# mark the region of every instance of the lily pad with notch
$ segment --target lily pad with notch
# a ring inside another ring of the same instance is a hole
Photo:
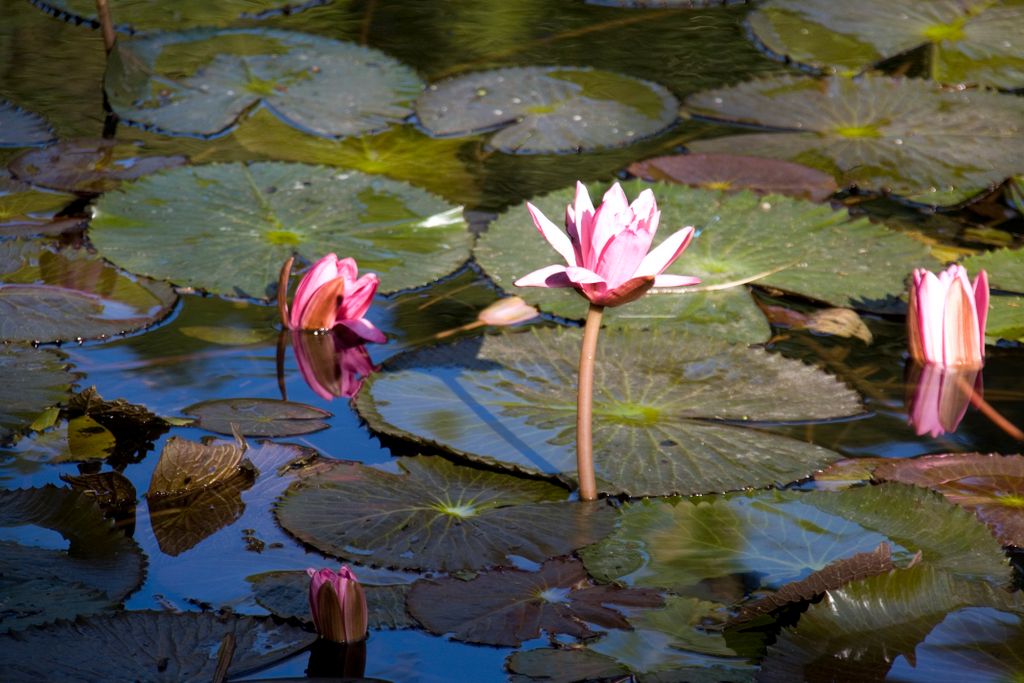
[[[333,415],[328,411],[304,404],[290,401],[259,398],[232,398],[205,401],[193,404],[183,409],[184,414],[195,417],[198,427],[223,434],[233,434],[235,429],[243,436],[280,437],[307,434],[328,428],[329,424],[324,421]]]
[[[534,154],[584,151],[625,145],[662,132],[677,120],[678,101],[666,88],[654,83],[611,72],[581,67],[542,67],[530,66],[475,72],[430,85],[416,102],[416,113],[422,126],[434,136],[463,136],[496,131],[487,144],[491,149],[514,154]]]
[[[178,300],[175,292],[166,284],[124,274],[101,258],[83,249],[67,248],[60,250],[40,242],[15,240],[0,242],[0,340],[46,342],[74,339],[103,338],[144,328],[158,321],[168,314]]]
[[[0,385],[0,445],[12,442],[17,435],[34,422],[43,411],[68,399],[76,375],[71,374],[64,355],[51,350],[12,345],[0,345],[0,375],[5,379]]]
[[[915,201],[927,201],[928,190],[979,192],[1021,172],[1024,162],[1024,100],[1015,96],[975,90],[947,90],[929,81],[868,75],[856,79],[785,76],[753,80],[731,87],[699,93],[688,98],[683,106],[692,114],[734,124],[770,128],[770,132],[726,136],[688,144],[690,151],[706,153],[740,153],[798,162],[834,174],[840,185],[904,196],[916,195]]]
[[[593,443],[599,491],[633,496],[710,493],[798,480],[839,457],[834,451],[738,424],[817,420],[856,415],[862,411],[859,397],[830,375],[791,359],[706,337],[658,330],[650,332],[611,329],[602,336],[595,376]],[[415,351],[395,358],[386,371],[373,375],[356,398],[356,408],[373,430],[445,449],[472,460],[532,474],[556,475],[569,482],[575,479],[576,372],[581,330],[561,328],[498,335]]]
[[[385,293],[421,286],[450,273],[467,260],[471,238],[459,208],[411,185],[377,176],[319,166],[274,162],[205,165],[172,169],[123,186],[100,199],[88,234],[102,255],[130,271],[229,296],[267,298],[275,291],[281,264],[295,252],[311,263],[330,251],[356,258],[362,271],[378,272]]]
[[[278,501],[275,511],[279,524],[298,539],[330,555],[375,566],[453,572],[513,565],[518,557],[537,563],[569,552],[603,538],[613,522],[614,512],[602,502],[568,503],[565,489],[547,482],[460,466],[438,457],[421,456],[397,461],[402,474],[393,474],[354,463],[338,461],[327,464],[294,483]]]
[[[104,87],[112,109],[123,120],[171,134],[206,136],[221,134],[260,105],[288,124],[315,135],[339,137],[379,132],[411,115],[413,101],[424,86],[413,70],[376,49],[299,32],[252,29],[224,30],[198,29],[179,33],[163,33],[117,45],[108,63]]]
[[[0,148],[11,147],[29,147],[46,145],[55,140],[54,132],[46,120],[37,114],[27,111],[7,100],[0,98]]]
[[[930,77],[941,83],[951,85],[981,85],[1013,90],[1024,86],[1024,46],[1015,27],[1024,23],[1024,7],[1017,1],[917,2],[913,0],[864,0],[853,5],[821,0],[771,0],[760,5],[747,20],[755,38],[770,51],[800,65],[848,74],[879,67],[886,60],[920,49],[926,50]]]
[[[31,629],[15,635],[0,636],[0,665],[8,679],[20,681],[43,680],[59,683],[78,683],[91,680],[151,681],[155,683],[206,683],[214,678],[220,659],[218,654],[226,642],[234,645],[227,676],[237,678],[288,657],[306,648],[316,639],[316,635],[293,625],[269,618],[203,613],[181,613],[146,611],[130,611],[108,616],[59,622],[46,628]]]

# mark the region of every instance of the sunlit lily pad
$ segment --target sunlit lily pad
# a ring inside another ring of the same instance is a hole
[[[102,193],[117,187],[121,181],[134,179],[165,168],[183,165],[186,161],[185,156],[139,156],[140,142],[119,142],[112,139],[90,139],[86,138],[59,142],[43,149],[26,152],[11,162],[9,168],[18,179],[42,187],[71,192],[92,193]]]
[[[0,384],[0,444],[10,443],[13,437],[31,424],[46,409],[67,399],[75,377],[70,374],[61,354],[49,350],[11,345],[0,345],[0,374],[4,379]]]
[[[88,234],[103,256],[131,271],[220,294],[266,298],[275,290],[281,264],[296,251],[310,263],[331,252],[356,258],[361,270],[379,273],[383,292],[424,285],[454,270],[467,259],[470,237],[460,210],[423,191],[405,183],[363,173],[299,164],[268,162],[248,164],[218,164],[172,169],[126,185],[100,199]]]
[[[760,193],[775,193],[821,202],[837,191],[835,180],[831,175],[816,169],[790,162],[767,158],[728,154],[688,154],[659,157],[633,163],[628,168],[629,173],[649,181],[665,181],[713,190],[739,190],[748,189]]]
[[[278,503],[276,512],[279,523],[294,536],[326,553],[372,565],[447,571],[472,570],[513,564],[513,556],[537,562],[566,553],[603,538],[615,517],[613,511],[602,503],[569,503],[566,490],[553,484],[454,465],[438,457],[421,457],[400,459],[401,474],[394,474],[352,463],[336,461],[291,486]]]
[[[56,249],[38,242],[14,241],[0,242],[0,339],[7,341],[35,341],[44,342],[82,338],[101,338],[143,328],[163,318],[177,301],[177,296],[166,284],[124,275],[102,259],[84,249]]]
[[[220,0],[214,3],[203,0],[176,0],[171,4],[158,0],[108,0],[116,31],[129,34],[141,31],[178,29],[196,26],[226,26],[238,20],[262,19],[285,14],[292,14],[308,8],[326,4],[332,0]],[[78,25],[84,24],[93,28],[99,28],[95,2],[88,0],[32,0],[33,4],[49,14]]]
[[[962,264],[972,275],[983,269],[986,271],[991,287],[1024,295],[1024,249],[1007,249],[1003,248],[983,253],[963,259]]]
[[[17,538],[55,532],[63,537],[63,546],[39,546],[8,540],[0,541],[0,601],[6,606],[0,618],[0,629],[20,629],[29,625],[101,610],[121,602],[142,583],[146,561],[136,542],[104,519],[102,511],[87,494],[47,486],[42,488],[0,491],[0,525],[9,539],[12,528],[36,530]],[[34,599],[20,584],[33,581],[67,589],[69,600],[65,606],[47,590],[41,590]],[[0,668],[9,680],[7,663]]]
[[[309,595],[310,578],[305,571],[276,571],[246,577],[252,586],[257,603],[281,618],[294,618],[311,622]],[[379,586],[363,584],[367,603],[370,629],[400,629],[417,627],[418,623],[408,614],[405,607],[408,585],[387,585]]]
[[[894,483],[834,492],[766,492],[708,500],[683,501],[673,504],[663,501],[636,502],[623,510],[620,528],[603,542],[581,552],[589,572],[600,580],[624,580],[636,585],[665,588],[680,593],[700,593],[702,585],[716,579],[747,575],[763,587],[777,589],[839,559],[875,549],[882,541],[889,541],[895,563],[905,565],[920,551],[924,561],[972,580],[983,579],[1000,586],[1009,578],[1009,568],[998,543],[972,515],[926,490]]]
[[[279,437],[305,434],[322,430],[329,426],[324,420],[331,417],[331,413],[325,410],[296,402],[254,398],[233,398],[205,401],[191,405],[183,409],[184,414],[196,417],[197,425],[205,429],[225,434],[233,434],[235,429],[244,436]]]
[[[62,209],[74,199],[72,195],[55,192],[42,191],[10,176],[7,172],[0,170],[0,227],[18,221],[50,219],[58,211]]]
[[[1024,296],[994,296],[990,301],[990,307],[986,330],[986,339],[987,343],[993,343],[1001,339],[1024,343]]]
[[[616,6],[635,8],[702,8],[746,3],[748,0],[585,0],[590,4]]]
[[[152,412],[144,406],[133,404],[121,399],[107,401],[100,396],[94,387],[90,387],[71,398],[61,415],[72,421],[86,417],[107,430],[114,436],[116,442],[111,453],[112,457],[123,462],[135,462],[142,458],[153,446],[155,440],[170,428],[170,423]]]
[[[1014,0],[1000,1],[968,0],[964,2],[920,2],[913,0],[862,0],[854,4],[838,3],[831,0],[772,0],[762,5],[747,18],[755,37],[771,51],[799,64],[817,68],[852,73],[873,67],[888,59],[922,47],[926,48],[930,77],[944,84],[977,84],[1012,89],[1024,86],[1024,50],[1018,27],[1024,23],[1024,7]]]
[[[795,75],[753,81],[692,96],[684,104],[690,113],[737,124],[764,126],[774,131],[723,137],[688,144],[691,151],[739,153],[790,160],[832,173],[842,185],[906,196],[937,190],[978,190],[1000,183],[1024,168],[1024,100],[1016,96],[974,90],[946,90],[930,81],[869,76],[853,79],[834,77],[819,80]]]
[[[414,71],[376,49],[302,33],[274,30],[197,30],[180,33],[161,33],[118,46],[108,64],[104,88],[114,111],[124,120],[168,133],[209,136],[223,132],[254,107],[262,105],[288,124],[317,135],[336,137],[378,132],[412,114],[412,102],[424,86]]]
[[[611,72],[577,67],[518,67],[471,73],[430,85],[416,103],[416,114],[426,131],[438,136],[466,135],[497,130],[487,143],[491,148],[508,153],[527,154],[582,151],[624,145],[665,130],[677,119],[678,101],[664,86]]]
[[[681,326],[697,334],[744,341],[763,341],[768,334],[766,321],[745,290],[744,283],[760,284],[814,298],[837,306],[874,307],[904,292],[906,274],[916,266],[939,267],[925,245],[865,219],[851,219],[845,211],[833,211],[829,206],[776,195],[760,196],[748,191],[733,193],[635,181],[622,184],[629,198],[651,186],[661,212],[659,235],[663,237],[688,224],[699,230],[689,247],[667,272],[702,277],[700,286],[655,290],[633,303],[606,311],[606,324],[626,327]],[[538,233],[525,207],[516,205],[491,225],[474,250],[476,260],[499,286],[556,315],[578,319],[585,316],[587,302],[572,289],[515,288],[514,280],[544,265],[561,261],[558,255]],[[531,200],[547,216],[557,221],[573,198],[573,187]],[[602,188],[590,192],[597,197]]]
[[[148,612],[125,612],[113,615],[60,623],[43,629],[33,629],[12,636],[0,636],[0,666],[7,680],[27,681],[40,680],[56,683],[82,683],[86,681],[142,681],[174,683],[207,683],[213,679],[218,663],[218,654],[225,640],[235,645],[226,676],[236,678],[294,654],[311,644],[317,636],[296,626],[263,618],[203,613]]]
[[[0,148],[9,147],[25,147],[45,145],[51,142],[55,139],[53,130],[43,118],[36,114],[25,110],[6,100],[0,99]]]
[[[696,494],[767,485],[804,478],[837,457],[833,451],[733,423],[747,421],[811,420],[853,415],[862,411],[856,394],[822,371],[762,350],[729,345],[714,339],[670,333],[607,330],[600,339],[595,382],[593,440],[598,490],[636,495]],[[576,373],[581,330],[562,328],[492,336],[414,352],[396,359],[388,369],[371,377],[357,398],[357,408],[374,430],[439,445],[469,458],[526,472],[556,474],[567,480],[575,480]]]
[[[550,635],[563,634],[587,639],[598,634],[590,625],[608,628],[629,628],[629,622],[615,607],[657,607],[665,603],[656,590],[627,588],[611,585],[597,585],[589,580],[582,564],[576,559],[557,558],[544,563],[535,573],[514,569],[498,569],[480,574],[469,580],[451,577],[416,582],[410,590],[407,602],[411,614],[429,630],[439,635],[450,633],[455,640],[500,646],[517,646],[524,641],[540,637],[542,629]]]

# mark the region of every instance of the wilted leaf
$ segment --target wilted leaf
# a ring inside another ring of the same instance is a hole
[[[162,496],[195,492],[240,475],[249,467],[243,464],[244,451],[234,443],[202,443],[190,441],[179,437],[171,437],[165,444],[149,485],[147,496]]]

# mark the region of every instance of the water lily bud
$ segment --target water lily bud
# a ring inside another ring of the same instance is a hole
[[[907,323],[910,355],[920,363],[933,363],[947,367],[979,367],[983,364],[985,345],[985,329],[989,300],[989,288],[986,272],[981,270],[972,284],[969,280],[966,271],[960,264],[954,264],[937,275],[923,269],[914,269],[910,286]]]
[[[478,319],[486,325],[503,326],[513,325],[531,320],[539,315],[539,311],[525,302],[522,298],[513,296],[498,300],[479,312]]]
[[[354,574],[347,566],[342,566],[337,573],[327,568],[318,569],[308,568],[306,573],[311,577],[309,598],[311,612],[315,627],[321,637],[335,642],[346,643],[361,641],[367,636],[368,622],[368,612],[364,591]]]
[[[279,310],[285,327],[295,330],[316,330],[331,329],[338,325],[343,326],[367,341],[383,343],[387,338],[365,317],[379,284],[378,276],[371,273],[358,277],[358,266],[353,258],[340,259],[333,253],[320,258],[302,278],[294,294],[290,313],[285,299],[292,259],[288,259],[282,269],[279,280],[278,298]]]

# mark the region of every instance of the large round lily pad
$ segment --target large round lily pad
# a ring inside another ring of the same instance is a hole
[[[175,134],[211,136],[223,132],[259,104],[289,124],[310,133],[330,137],[350,136],[380,131],[412,114],[412,101],[424,87],[415,72],[376,49],[301,33],[273,30],[218,30],[202,29],[181,33],[162,33],[118,46],[109,60],[104,85],[111,107],[123,120]]]
[[[583,151],[623,145],[665,130],[677,119],[678,101],[664,86],[611,72],[577,67],[518,67],[472,73],[430,85],[416,102],[416,112],[422,126],[431,134],[441,136],[466,135],[497,130],[488,143],[491,148],[508,153],[528,154]]]
[[[167,315],[177,301],[177,295],[164,283],[126,276],[97,256],[84,249],[56,249],[43,243],[15,240],[0,243],[0,340],[45,342],[86,338],[101,338],[147,327]]]
[[[630,180],[622,185],[628,196],[635,197],[645,188],[653,188],[661,214],[659,234],[662,238],[687,224],[697,227],[697,236],[667,272],[701,277],[700,286],[655,290],[633,303],[605,311],[608,325],[625,327],[682,326],[697,334],[747,341],[763,341],[768,325],[744,288],[745,283],[761,284],[810,297],[838,306],[876,307],[903,292],[905,275],[916,266],[937,267],[926,246],[896,232],[823,205],[776,195],[761,196],[749,191],[733,193]],[[515,279],[561,258],[538,233],[524,206],[512,207],[492,224],[473,251],[477,261],[498,285],[549,312],[568,318],[584,318],[587,304],[573,289],[515,288]],[[568,188],[531,200],[547,216],[557,221],[572,200],[574,189]]]
[[[130,34],[143,31],[180,29],[195,26],[226,26],[238,20],[262,19],[285,14],[293,14],[308,8],[326,4],[332,0],[219,0],[213,3],[206,0],[176,0],[172,4],[160,0],[109,0],[110,11],[117,32]],[[32,4],[52,15],[75,24],[96,28],[100,27],[94,0],[32,0]]]
[[[46,145],[55,139],[53,130],[43,118],[36,114],[25,110],[6,100],[0,99],[0,148],[7,147],[24,147]]]
[[[31,527],[58,532],[68,545],[61,549],[43,547],[7,540],[0,542],[0,596],[5,608],[0,618],[0,628],[20,629],[30,625],[99,611],[116,605],[142,583],[146,561],[137,543],[106,520],[90,495],[49,486],[43,488],[0,491],[0,528],[5,528],[5,536],[18,538],[19,528],[28,530],[27,537],[32,538]],[[52,590],[69,593],[67,603],[51,594]],[[34,582],[37,593],[26,590],[25,582]]]
[[[636,502],[623,510],[620,528],[606,540],[581,552],[589,572],[600,580],[628,581],[636,585],[665,588],[677,593],[698,592],[702,582],[742,575],[755,576],[761,586],[777,589],[787,582],[798,580],[836,560],[875,549],[883,540],[890,543],[896,563],[907,564],[919,550],[925,561],[968,579],[1002,586],[1009,578],[1009,567],[999,544],[971,514],[950,504],[934,493],[908,485],[888,484],[836,492],[768,492],[674,504],[663,501]]]
[[[17,433],[29,425],[46,409],[67,399],[74,378],[68,371],[68,366],[61,355],[51,350],[12,345],[0,345],[0,375],[4,378],[0,385],[0,445],[10,442]]]
[[[325,429],[329,426],[324,420],[333,416],[330,412],[301,403],[258,398],[233,398],[204,401],[185,407],[182,413],[195,417],[198,425],[205,429],[225,434],[232,434],[236,431],[243,436],[278,437],[305,434]]]
[[[807,365],[756,349],[729,345],[713,339],[669,333],[608,330],[600,338],[595,379],[593,434],[596,473],[599,491],[637,495],[696,494],[788,482],[803,478],[838,456],[831,450],[734,423],[826,419],[860,413],[859,397],[829,375]],[[446,346],[417,351],[397,358],[388,370],[372,376],[357,398],[357,409],[375,430],[439,446],[472,459],[532,473],[556,474],[567,480],[575,480],[576,379],[581,330],[549,328],[462,341]]]
[[[979,190],[999,183],[1024,169],[1024,100],[1014,96],[974,90],[947,90],[929,81],[866,75],[856,79],[833,77],[822,79],[788,76],[750,81],[728,88],[700,93],[687,99],[684,107],[694,114],[733,123],[768,127],[774,131],[699,141],[688,145],[691,151],[739,153],[790,160],[830,172],[844,185],[907,196],[935,190]]]
[[[226,295],[266,298],[275,290],[281,264],[295,252],[311,263],[330,251],[357,259],[360,270],[379,273],[382,291],[393,291],[423,285],[453,271],[467,259],[471,238],[460,211],[421,189],[383,177],[304,164],[265,162],[249,164],[219,164],[178,168],[143,178],[99,199],[89,237],[104,256],[128,270]]]
[[[755,37],[771,51],[799,64],[851,74],[875,66],[888,59],[922,47],[926,48],[930,77],[944,84],[976,84],[1012,89],[1024,86],[1024,45],[1021,41],[1019,28],[1024,22],[1024,5],[1014,0],[968,0],[961,2],[922,2],[915,0],[862,0],[856,3],[843,3],[830,0],[772,0],[762,5],[747,18]]]
[[[91,681],[142,681],[176,683],[207,683],[215,678],[220,652],[226,642],[234,647],[226,676],[236,678],[294,654],[308,646],[316,639],[316,635],[297,626],[262,618],[204,613],[147,612],[131,612],[61,623],[44,629],[33,629],[23,633],[0,637],[0,668],[10,682],[49,681],[55,683],[83,683]]]
[[[509,566],[517,556],[537,563],[602,539],[613,521],[614,512],[602,503],[569,503],[566,490],[553,484],[455,465],[441,458],[421,457],[399,460],[402,474],[394,474],[347,462],[333,462],[292,485],[279,501],[275,511],[280,524],[295,537],[331,555],[379,566],[446,571],[475,570],[493,566]]]

